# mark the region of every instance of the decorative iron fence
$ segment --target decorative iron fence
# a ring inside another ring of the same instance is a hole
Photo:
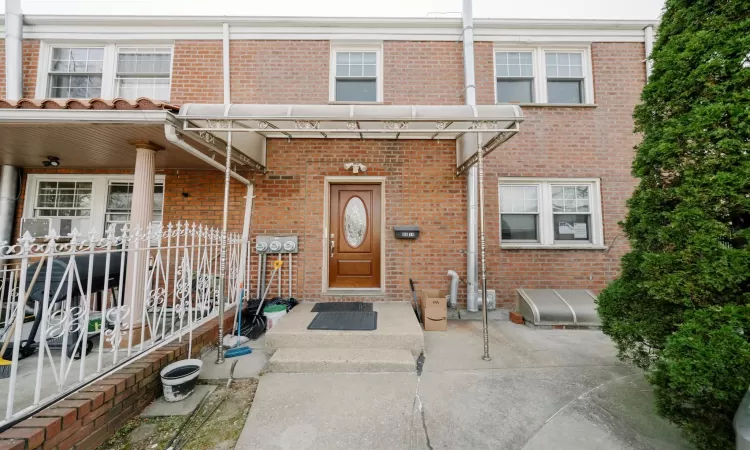
[[[192,334],[192,329],[217,317],[219,301],[223,298],[227,308],[236,304],[250,275],[250,253],[247,240],[236,234],[223,235],[219,229],[179,222],[173,226],[151,225],[147,230],[122,228],[116,236],[113,225],[102,238],[91,232],[84,239],[76,229],[64,238],[53,232],[41,242],[27,234],[19,238],[16,245],[0,247],[0,324],[4,342],[10,343],[0,356],[12,363],[0,381],[0,396],[7,394],[4,417],[0,422],[1,427],[53,402],[86,384],[158,347]],[[222,244],[226,237],[225,258],[222,262]]]

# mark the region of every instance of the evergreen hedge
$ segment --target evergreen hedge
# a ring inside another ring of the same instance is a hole
[[[660,385],[664,373],[663,351],[680,345],[672,340],[685,339],[684,334],[708,332],[697,328],[709,324],[704,320],[683,329],[682,335],[673,335],[685,321],[687,312],[750,303],[750,87],[750,0],[667,0],[652,53],[653,71],[634,114],[637,132],[642,133],[642,141],[636,150],[632,173],[640,181],[628,203],[629,212],[622,225],[632,250],[623,257],[620,276],[600,294],[598,308],[604,331],[615,341],[620,358],[645,369],[660,368],[651,380],[658,385],[659,405],[668,405],[667,397],[678,399],[690,397],[683,384]],[[681,417],[685,409],[661,407],[661,411],[678,424],[702,420],[700,415]],[[709,358],[711,351],[686,353],[685,358]],[[737,376],[727,370],[716,375],[725,377]],[[707,408],[719,408],[719,404],[706,404]],[[733,380],[725,379],[720,384],[730,385]],[[706,345],[715,345],[710,338]]]

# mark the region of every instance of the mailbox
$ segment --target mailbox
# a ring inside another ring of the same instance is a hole
[[[395,239],[416,239],[419,237],[420,231],[418,226],[394,226]]]

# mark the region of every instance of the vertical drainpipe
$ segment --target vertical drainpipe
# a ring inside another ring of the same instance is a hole
[[[477,292],[478,278],[477,274],[478,222],[478,195],[477,186],[478,172],[475,164],[467,172],[467,201],[468,205],[467,216],[467,309],[473,312],[477,311]],[[462,19],[462,27],[465,83],[464,95],[466,105],[476,106],[474,50],[472,0],[463,0]]]
[[[649,59],[653,50],[654,37],[654,33],[653,26],[649,24],[644,30],[645,53],[646,59],[645,58],[646,68],[646,73],[647,79],[651,76],[653,65],[652,61]]]
[[[5,70],[6,88],[5,97],[9,100],[18,100],[22,98],[23,87],[22,80],[22,56],[23,18],[21,8],[21,0],[5,0],[5,7]],[[1,165],[0,170],[0,241],[11,243],[15,215],[18,181],[18,169],[9,165]]]
[[[229,38],[229,23],[224,22],[222,26],[223,44],[223,88],[224,104],[231,104],[230,87],[230,83]]]
[[[21,0],[5,0],[5,49],[6,87],[5,98],[12,100],[18,100],[22,98],[23,87],[22,82],[23,78],[22,73],[22,51],[23,29],[23,18],[21,10]]]

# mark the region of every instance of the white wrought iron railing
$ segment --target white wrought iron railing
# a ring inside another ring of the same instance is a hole
[[[250,275],[250,253],[247,240],[236,234],[226,234],[225,266],[221,260],[223,236],[219,229],[179,222],[165,227],[153,225],[146,230],[130,230],[125,225],[117,236],[113,225],[102,238],[92,232],[85,238],[76,230],[66,237],[57,236],[53,230],[41,243],[27,234],[19,238],[16,245],[0,247],[0,332],[9,344],[1,356],[11,362],[9,377],[0,380],[0,399],[7,399],[0,428],[16,421],[124,365],[143,354],[175,340],[182,341],[187,335],[191,354],[193,329],[217,317],[219,301],[223,297],[226,308],[232,307],[239,299]]]

